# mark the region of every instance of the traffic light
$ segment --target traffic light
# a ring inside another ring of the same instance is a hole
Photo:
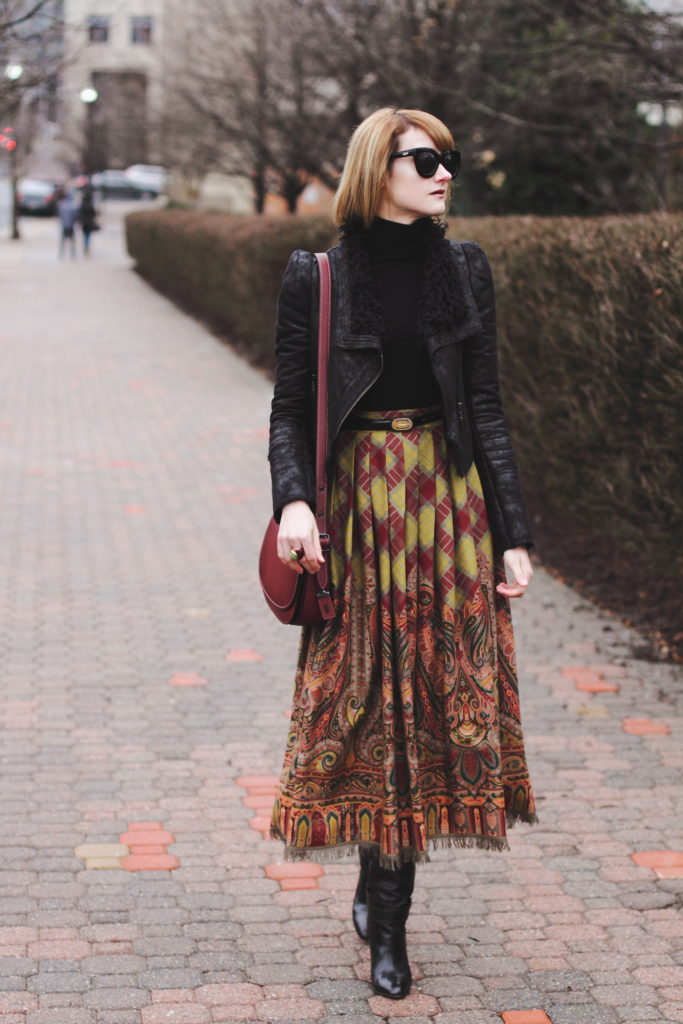
[[[17,146],[14,129],[11,125],[2,129],[0,133],[0,146],[10,152],[16,149],[16,144]]]

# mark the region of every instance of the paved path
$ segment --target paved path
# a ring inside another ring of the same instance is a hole
[[[195,1024],[269,1021],[365,1024],[383,1020],[416,1024],[611,1024],[683,1020],[683,748],[683,682],[680,669],[634,659],[633,634],[539,570],[524,605],[515,605],[525,731],[542,824],[513,829],[510,854],[441,850],[419,874],[409,929],[415,992],[398,1004],[371,996],[367,953],[349,924],[349,902],[357,871],[353,864],[281,866],[279,845],[263,837],[285,740],[298,631],[281,626],[265,612],[255,576],[256,551],[269,510],[266,439],[269,382],[138,279],[122,252],[120,222],[112,206],[90,262],[57,262],[54,222],[29,222],[22,244],[1,243],[0,430],[1,773],[0,778],[0,1024]]]

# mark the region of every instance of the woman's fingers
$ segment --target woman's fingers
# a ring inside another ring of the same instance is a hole
[[[527,549],[522,546],[504,551],[504,562],[507,572],[514,577],[514,582],[504,582],[496,585],[496,591],[502,595],[509,598],[520,597],[524,595],[533,575],[533,571]]]
[[[294,560],[291,556],[290,549],[297,550],[293,545],[286,545],[278,541],[278,556],[280,560],[296,573],[300,573],[304,571],[299,560]]]
[[[304,571],[316,573],[324,562],[320,543],[318,527],[311,509],[305,501],[296,501],[288,504],[283,508],[278,535],[278,557],[294,571],[300,573]],[[291,557],[291,550],[298,552],[300,557],[296,560]]]
[[[300,573],[304,571],[301,565],[301,559],[294,559],[291,554],[292,551],[303,552],[303,547],[299,540],[294,538],[288,537],[280,529],[277,542],[277,552],[280,560],[295,572]]]
[[[278,537],[278,557],[294,571],[300,573],[305,570],[314,573],[320,568],[323,558],[318,538],[309,537],[302,539]],[[292,559],[291,554],[292,550],[299,552],[300,556],[298,560]]]
[[[317,572],[320,567],[321,561],[316,554],[319,547],[319,541],[314,535],[309,535],[302,539],[301,547],[303,548],[303,555],[300,560],[300,563],[304,569],[312,573]]]
[[[526,586],[522,586],[506,583],[501,583],[496,586],[496,591],[506,597],[510,598],[523,596],[526,591]]]

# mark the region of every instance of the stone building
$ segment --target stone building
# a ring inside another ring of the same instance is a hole
[[[126,167],[132,163],[160,163],[159,127],[163,103],[163,58],[166,30],[166,0],[65,0],[64,9],[65,26],[64,45],[66,59],[62,79],[62,129],[65,152],[72,169],[98,170],[108,167]]]
[[[227,32],[221,16],[226,13],[238,28],[251,0],[214,0],[213,6],[204,0],[64,0],[64,41],[65,63],[61,84],[61,124],[62,150],[69,173],[93,172],[107,168],[124,168],[137,163],[162,164],[170,170],[169,192],[172,198],[237,213],[248,213],[254,210],[254,192],[249,175],[249,158],[233,158],[240,150],[239,139],[226,143],[216,137],[213,122],[183,101],[177,84],[202,82],[208,69],[220,83],[220,64],[226,58],[219,44]],[[300,199],[300,212],[327,211],[331,192],[317,182],[311,182]],[[266,196],[266,213],[285,213],[286,206],[277,194]],[[216,159],[223,147],[228,153],[228,160]]]

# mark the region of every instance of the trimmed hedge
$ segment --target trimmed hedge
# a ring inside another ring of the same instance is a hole
[[[683,398],[683,217],[642,217],[596,220],[551,219],[513,225],[512,237],[491,220],[476,222],[476,236],[489,253],[496,275],[508,413],[516,428],[516,445],[526,473],[551,507],[568,508],[586,530],[606,520],[621,519],[624,554],[636,556],[644,543],[652,549],[653,567],[665,572],[674,564],[683,572],[683,550],[671,550],[682,508]]]
[[[683,220],[678,214],[590,219],[489,218],[457,224],[451,234],[458,238],[458,229],[475,238],[487,251],[494,267],[499,311],[501,359],[507,411],[543,558],[559,568],[565,577],[630,620],[659,632],[660,652],[680,655],[683,645],[680,596],[683,571]]]
[[[334,230],[327,218],[272,218],[191,212],[176,210],[135,212],[126,218],[127,251],[135,259],[139,272],[161,291],[226,335],[251,362],[270,368],[274,367],[274,313],[284,268],[293,249],[302,248],[317,251],[329,248]]]
[[[683,520],[683,216],[663,214],[592,219],[520,217],[452,220],[449,236],[477,241],[486,250],[494,270],[500,329],[500,360],[505,405],[536,530],[540,556],[574,583],[585,583],[589,593],[638,623],[662,630],[670,650],[683,640],[680,621]],[[264,218],[158,211],[132,214],[127,220],[128,248],[142,273],[163,290],[225,332],[255,362],[272,367],[274,309],[284,267],[293,248],[320,249],[332,244],[337,236],[326,218]]]

